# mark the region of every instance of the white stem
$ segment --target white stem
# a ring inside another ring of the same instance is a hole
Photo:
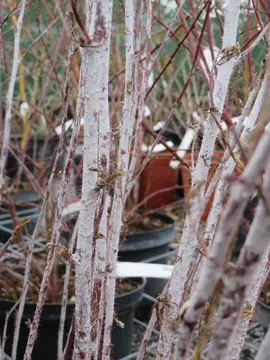
[[[180,243],[178,254],[178,258],[172,275],[168,293],[171,300],[172,305],[165,308],[163,322],[157,352],[162,359],[168,358],[171,351],[173,337],[173,333],[169,324],[177,319],[178,315],[178,308],[183,298],[185,286],[192,263],[196,249],[197,239],[197,231],[202,209],[205,185],[201,185],[197,191],[200,195],[195,199],[191,199],[190,210],[188,213]],[[218,129],[214,119],[210,114],[208,118],[204,123],[204,135],[196,167],[192,175],[192,185],[194,189],[202,180],[207,179],[208,172],[210,167]],[[233,58],[219,67],[214,89],[213,97],[213,101],[220,114],[222,113],[231,75],[235,64],[235,59]],[[225,16],[223,48],[236,43],[238,20],[240,10],[239,1],[229,0],[224,14]]]
[[[152,31],[152,4],[151,0],[146,0],[147,6],[147,22],[146,29],[148,38],[151,39]]]
[[[91,298],[95,286],[91,277],[93,266],[93,254],[95,241],[94,236],[99,229],[95,229],[95,214],[100,210],[101,198],[105,190],[99,188],[97,172],[93,168],[102,167],[107,170],[105,162],[109,163],[107,139],[109,139],[108,85],[111,28],[112,0],[96,0],[86,2],[86,28],[91,39],[91,45],[82,49],[82,81],[81,86],[85,103],[84,126],[83,182],[77,246],[77,254],[79,259],[76,265],[76,287],[75,328],[74,359],[90,359],[91,343],[91,319],[92,309]]]
[[[64,360],[63,346],[65,322],[66,314],[66,310],[68,302],[68,287],[70,279],[71,264],[72,264],[70,260],[66,265],[65,277],[64,282],[63,288],[62,303],[60,318],[59,328],[58,333],[58,360]],[[73,231],[68,250],[69,254],[72,254],[74,249],[75,242],[78,234],[78,221],[77,221]]]
[[[267,278],[269,274],[269,265],[270,251],[270,247],[263,256],[255,275],[249,285],[245,297],[244,304],[247,304],[251,310],[251,316],[256,311],[255,307],[263,285]],[[229,352],[227,356],[226,360],[238,360],[244,344],[248,327],[250,323],[250,316],[245,316],[240,314],[229,344]]]
[[[24,280],[23,288],[21,296],[20,303],[16,319],[16,323],[13,340],[12,353],[12,360],[16,360],[17,351],[17,347],[19,338],[19,333],[21,321],[22,316],[25,302],[25,299],[27,294],[29,277],[30,271],[33,252],[34,246],[34,240],[33,242],[31,238],[29,241],[28,253],[26,261],[25,269]]]
[[[41,226],[45,216],[48,204],[48,199],[51,193],[56,176],[59,161],[62,154],[62,150],[64,141],[64,131],[62,131],[59,141],[55,160],[45,193],[41,210],[40,215],[35,227],[31,240],[32,244],[34,244],[39,234]],[[12,354],[14,359],[16,359],[16,354],[18,342],[20,328],[22,316],[24,309],[25,302],[28,289],[28,284],[30,272],[30,268],[32,259],[33,251],[31,243],[29,249],[26,266],[24,278],[23,292],[22,293],[19,307],[16,319],[16,324],[14,333]],[[65,85],[65,90],[68,95],[68,88],[69,84],[70,72],[71,61],[73,53],[73,47],[70,43]],[[61,124],[63,130],[64,124],[68,108],[68,98],[66,98],[63,104],[62,109],[62,115]]]
[[[227,158],[230,154],[228,148],[222,158],[225,159],[225,163],[221,162],[210,184],[204,199],[208,200],[214,188],[216,187],[214,199],[207,221],[204,238],[209,244],[211,246],[216,230],[218,219],[221,213],[222,204],[226,190],[228,185],[225,179],[227,175],[231,175],[235,167],[235,160],[231,157]],[[265,92],[269,83],[268,77],[265,77],[262,84],[260,78],[258,80],[249,97],[242,114],[238,122],[235,130],[237,135],[240,133],[242,128],[245,127],[240,137],[240,141],[244,148],[247,146],[247,142],[249,137],[257,119],[261,108],[263,99],[266,95]],[[233,133],[230,140],[230,148],[234,148],[236,141],[235,136]],[[194,284],[195,287],[202,272],[201,271],[197,271],[196,278]],[[205,263],[206,259],[204,256],[198,268],[201,270]],[[248,119],[244,125],[244,122],[244,121],[248,115]],[[236,145],[236,150],[240,151]],[[249,115],[252,104],[253,106]]]
[[[6,313],[4,326],[2,336],[2,341],[1,346],[4,353],[4,351],[7,338],[6,334],[7,332],[8,325],[9,319],[12,314],[16,309],[19,304],[20,304],[21,298],[20,298],[7,313]],[[14,336],[16,336],[15,334]]]
[[[158,299],[154,306],[149,322],[139,349],[136,360],[143,360],[145,357],[146,350],[152,334],[155,328],[155,326],[163,311],[165,304],[161,302],[159,304]],[[167,292],[169,284],[168,281],[165,286],[161,296],[167,293]]]
[[[228,185],[224,178],[232,173],[235,167],[235,160],[231,157],[227,157],[231,155],[228,149],[227,149],[224,154],[223,158],[218,167],[210,183],[204,198],[204,205],[208,201],[213,191],[216,187],[214,199],[207,219],[207,223],[205,231],[204,240],[211,246],[215,234],[219,216],[220,216],[223,197],[226,191]],[[248,139],[251,133],[251,130],[254,126],[259,114],[267,86],[268,82],[265,77],[261,82],[262,71],[254,87],[251,92],[241,115],[236,126],[235,133],[231,134],[230,141],[230,146],[232,150],[236,144],[236,136],[241,133],[242,129],[244,128],[240,138],[240,141],[244,149],[247,144]],[[200,263],[194,280],[193,289],[195,288],[201,275],[201,269],[204,267],[206,260],[205,256]],[[235,151],[240,151],[237,145]],[[225,158],[225,164],[223,161]],[[245,119],[246,123],[244,124]],[[246,119],[248,115],[248,119]]]
[[[265,167],[266,155],[270,149],[270,143],[269,132],[266,131],[260,141],[256,151],[247,165],[242,177],[243,181],[234,183],[231,189],[231,193],[224,211],[221,218],[219,226],[206,263],[193,296],[191,298],[191,302],[184,315],[180,326],[178,344],[179,356],[185,357],[188,349],[188,345],[195,327],[199,319],[205,303],[214,290],[217,280],[221,277],[222,268],[231,240],[237,229],[241,220],[242,214],[247,203],[254,190],[254,185]]]
[[[267,332],[265,336],[258,352],[256,356],[255,360],[267,360],[269,359],[270,349],[270,327],[269,327]]]
[[[24,356],[24,360],[31,360],[33,349],[37,336],[40,318],[45,301],[49,282],[56,254],[56,248],[58,244],[61,228],[62,216],[64,207],[64,203],[67,191],[68,184],[69,182],[71,169],[74,159],[75,152],[80,130],[80,123],[81,105],[77,109],[70,144],[68,150],[67,158],[62,177],[60,187],[55,215],[53,228],[47,260],[41,285],[39,295],[33,320],[31,325],[25,353]]]
[[[20,62],[19,55],[20,49],[19,51],[20,39],[21,33],[26,4],[26,0],[22,0],[20,7],[20,14],[18,19],[14,42],[14,47],[13,60],[12,71],[8,90],[6,102],[6,109],[4,126],[4,133],[3,137],[1,154],[0,163],[0,204],[2,199],[2,189],[5,182],[4,177],[4,171],[8,153],[8,146],[10,137],[11,125],[11,112],[13,100],[14,89],[16,81],[17,74],[18,68]]]
[[[268,259],[264,257],[265,262],[261,264],[264,253],[268,255],[269,241],[270,217],[263,199],[260,199],[255,216],[250,229],[246,240],[243,246],[239,257],[236,263],[237,267],[233,273],[225,276],[224,283],[224,288],[217,316],[218,320],[210,346],[208,354],[208,358],[212,360],[218,358],[222,360],[226,358],[229,341],[238,318],[239,312],[243,303],[246,290],[249,284],[251,283],[258,268],[264,269]],[[268,161],[264,183],[264,193],[269,195],[270,185],[270,162]],[[259,147],[256,151],[260,151]]]
[[[134,87],[139,84],[135,80],[135,75],[134,43],[135,9],[135,4],[134,0],[126,0],[125,5],[125,18],[126,40],[126,62],[125,85],[124,101],[122,117],[122,122],[119,145],[118,158],[119,169],[123,175],[116,178],[116,184],[114,190],[114,195],[108,235],[109,252],[107,256],[107,278],[105,300],[106,305],[105,316],[104,336],[103,341],[102,360],[110,360],[111,340],[111,331],[113,323],[115,288],[117,256],[118,252],[119,240],[122,223],[122,217],[124,206],[124,194],[126,189],[126,185],[130,151],[129,147],[130,143],[130,139],[134,126],[135,120],[134,101],[134,95],[138,90]]]
[[[104,296],[105,286],[106,261],[107,245],[108,240],[107,237],[108,207],[109,201],[108,196],[105,201],[104,208],[99,229],[100,237],[96,238],[95,259],[93,266],[94,266],[92,278],[93,278],[93,285],[91,297],[92,303],[92,312],[91,316],[92,328],[91,339],[92,343],[91,350],[91,358],[98,360],[100,351],[104,316],[105,310],[105,294]]]

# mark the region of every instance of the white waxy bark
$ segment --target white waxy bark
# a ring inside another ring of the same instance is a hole
[[[215,234],[218,221],[222,208],[222,204],[226,190],[228,185],[226,180],[226,176],[231,175],[235,167],[235,160],[230,155],[229,149],[227,149],[224,154],[223,158],[216,171],[207,191],[205,198],[208,200],[214,188],[216,187],[213,203],[208,217],[205,231],[204,240],[211,246]],[[258,79],[252,91],[240,117],[235,130],[237,135],[241,133],[240,140],[241,144],[245,149],[248,139],[251,134],[261,109],[263,99],[266,95],[267,88],[269,84],[269,79],[266,75],[261,85],[261,78]],[[230,147],[241,157],[240,149],[236,144],[235,134],[233,133],[230,140]],[[201,274],[201,271],[197,271],[196,278],[194,284],[195,287]],[[202,269],[207,259],[204,257],[198,267]],[[250,112],[251,106],[252,110]]]
[[[188,212],[184,228],[179,247],[178,256],[171,279],[168,294],[172,305],[165,307],[162,327],[157,350],[157,358],[166,359],[170,356],[173,338],[173,332],[171,328],[171,323],[177,319],[179,306],[182,302],[185,286],[194,257],[197,244],[197,231],[202,209],[205,186],[203,183],[199,188],[199,196],[190,200],[190,211]],[[192,175],[192,187],[194,187],[207,178],[208,172],[211,164],[211,160],[218,132],[218,128],[213,117],[210,114],[208,118],[204,123],[204,135],[196,167]],[[227,92],[230,79],[235,63],[234,57],[219,66],[213,94],[213,100],[215,106],[220,113],[215,116],[219,119],[222,112]],[[224,49],[236,43],[238,20],[240,8],[240,2],[231,0],[227,2],[227,7],[224,13],[225,18],[223,44]]]
[[[269,267],[270,251],[270,247],[266,253],[263,256],[255,275],[252,280],[247,289],[244,304],[247,305],[250,310],[250,316],[247,316],[242,313],[240,313],[238,320],[231,337],[229,346],[228,347],[229,351],[226,360],[239,360],[242,349],[244,345],[247,331],[250,323],[250,319],[256,311],[255,306],[260,294],[261,289],[269,274]]]
[[[107,231],[108,211],[108,205],[109,201],[108,196],[105,200],[104,207],[100,224],[99,232],[100,236],[95,239],[96,246],[95,247],[95,258],[93,266],[93,285],[91,298],[92,302],[91,315],[91,324],[92,328],[91,339],[91,359],[98,359],[101,349],[101,341],[102,337],[103,323],[105,311],[105,288],[106,260],[106,255],[108,247]]]
[[[70,177],[71,167],[73,163],[75,151],[79,135],[80,123],[78,120],[79,116],[77,116],[75,120],[70,145],[68,151],[66,163],[63,171],[58,198],[52,234],[49,244],[49,249],[46,266],[44,272],[43,278],[41,283],[39,295],[33,320],[30,327],[30,331],[28,339],[25,353],[24,360],[31,360],[32,356],[33,349],[37,336],[38,329],[41,315],[42,311],[46,298],[48,286],[54,263],[56,254],[56,250],[58,243],[61,229],[62,215],[64,207],[64,203],[67,191],[68,184]]]
[[[217,316],[217,322],[208,353],[209,360],[218,358],[222,360],[226,358],[230,338],[232,334],[239,315],[239,312],[243,304],[246,291],[253,278],[256,273],[257,269],[264,269],[267,263],[268,259],[263,256],[264,254],[268,255],[270,223],[270,215],[263,199],[260,199],[253,221],[246,240],[243,246],[239,257],[236,263],[236,268],[224,278],[224,288]],[[268,161],[263,189],[265,194],[269,194],[270,186],[270,161]],[[267,260],[261,265],[262,260]],[[256,151],[260,151],[259,147]],[[270,198],[267,195],[267,200]]]
[[[266,64],[266,75],[264,78],[262,85],[255,102],[252,110],[246,122],[245,127],[243,131],[240,139],[244,148],[247,146],[248,140],[252,134],[253,129],[259,114],[262,104],[264,98],[267,98],[267,92],[269,88],[269,56]],[[251,309],[255,309],[256,302],[259,296],[259,293],[262,286],[268,275],[269,271],[268,259],[269,257],[269,251],[264,254],[254,277],[247,290],[244,303],[248,305]],[[248,316],[244,316],[240,314],[232,336],[231,337],[229,348],[229,353],[227,356],[227,360],[238,360],[243,347],[247,330],[248,330],[249,322],[250,321]]]
[[[267,332],[265,336],[258,352],[256,356],[255,360],[267,360],[269,359],[270,349],[270,327],[269,327]]]
[[[211,295],[215,287],[217,281],[221,276],[223,264],[232,238],[236,231],[241,221],[242,215],[249,198],[252,194],[254,190],[254,185],[265,167],[266,155],[270,149],[270,144],[269,131],[266,131],[258,145],[256,151],[249,162],[240,180],[232,185],[230,197],[221,218],[214,241],[210,250],[209,255],[198,284],[194,293],[191,297],[191,302],[183,316],[182,320],[180,324],[178,342],[178,359],[184,359],[187,354],[188,346],[194,329],[199,319],[205,303]]]
[[[20,6],[20,13],[17,24],[17,28],[15,34],[14,45],[13,62],[11,76],[7,95],[6,104],[6,109],[4,125],[4,132],[3,136],[0,163],[0,204],[2,199],[2,188],[5,183],[4,176],[4,171],[6,163],[8,152],[8,146],[10,137],[11,127],[11,112],[13,100],[13,97],[16,80],[19,63],[20,63],[19,54],[20,39],[24,16],[26,4],[26,0],[22,0]]]
[[[137,93],[139,84],[135,78],[135,54],[134,50],[135,36],[134,32],[136,9],[134,0],[126,0],[125,5],[126,58],[125,86],[124,97],[124,101],[121,124],[118,157],[118,168],[121,174],[116,179],[111,216],[109,222],[108,234],[109,252],[107,255],[107,263],[106,268],[107,278],[105,299],[106,305],[102,358],[104,360],[109,360],[111,348],[111,333],[113,321],[115,292],[116,268],[119,240],[122,223],[122,218],[124,206],[124,196],[126,189],[128,166],[129,164],[130,142],[135,122],[135,113],[134,93]]]
[[[258,117],[261,108],[263,96],[264,96],[267,86],[266,78],[262,82],[261,78],[264,72],[261,72],[257,81],[251,93],[244,109],[237,123],[235,130],[237,136],[241,135],[240,139],[241,143],[245,148],[245,143],[246,143],[252,127],[253,127]],[[236,165],[233,158],[227,158],[231,155],[229,149],[227,149],[220,164],[219,165],[210,183],[205,195],[204,201],[207,202],[221,177],[224,176],[223,170],[226,168],[228,169]],[[233,133],[230,140],[230,147],[240,155],[235,136]],[[229,174],[233,171],[231,170],[227,173]],[[224,164],[223,159],[226,159]]]
[[[62,303],[60,318],[58,334],[58,360],[65,360],[64,357],[63,347],[64,345],[64,333],[65,325],[66,313],[67,305],[69,300],[68,295],[68,287],[70,279],[71,267],[72,262],[68,261],[66,265],[65,277],[64,282],[63,288]],[[71,254],[73,253],[75,242],[77,238],[78,230],[78,221],[77,221],[73,231],[73,233],[69,243],[68,253]]]
[[[16,359],[19,336],[21,321],[24,309],[25,302],[28,289],[28,285],[31,266],[32,257],[33,253],[33,246],[39,234],[42,223],[44,219],[48,204],[48,199],[52,191],[53,185],[56,178],[58,166],[59,161],[62,154],[63,145],[64,141],[64,131],[62,131],[59,141],[55,160],[45,193],[43,202],[38,221],[37,221],[32,237],[31,242],[29,246],[27,259],[25,269],[23,289],[20,300],[19,308],[17,314],[12,349],[12,359]],[[65,86],[65,96],[62,107],[62,116],[61,125],[63,130],[68,108],[68,93],[70,75],[70,71],[71,61],[73,54],[73,48],[70,44]],[[68,177],[67,180],[68,183]]]
[[[84,141],[83,164],[83,177],[81,207],[79,218],[79,225],[77,245],[76,279],[75,336],[73,359],[89,359],[90,355],[92,339],[91,326],[92,297],[96,284],[92,281],[93,255],[95,250],[96,224],[95,214],[100,210],[101,198],[104,194],[106,186],[100,186],[97,168],[101,167],[106,170],[108,161],[108,147],[106,142],[109,137],[108,85],[111,28],[112,0],[95,0],[86,2],[86,30],[91,40],[87,47],[81,47],[82,65],[81,76],[82,80],[81,87],[82,92],[80,101],[84,100]],[[106,181],[106,176],[101,179]]]

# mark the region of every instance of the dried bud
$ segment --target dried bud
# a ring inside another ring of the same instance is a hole
[[[100,163],[102,168],[106,168],[107,166],[107,159],[105,154],[102,154],[100,158]]]

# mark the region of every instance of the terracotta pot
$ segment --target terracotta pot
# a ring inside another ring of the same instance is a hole
[[[224,152],[222,151],[216,151],[213,155],[211,163],[210,172],[209,170],[206,186],[206,191],[207,189],[209,184],[214,174],[216,169],[219,164],[221,159],[222,159]],[[190,190],[191,184],[191,175],[190,170],[189,170],[185,167],[181,167],[182,178],[182,182],[184,187],[184,197],[187,198]],[[213,202],[214,197],[214,193],[213,193],[210,198],[206,206],[203,214],[201,218],[201,221],[206,222],[209,213]],[[192,156],[191,158],[191,153],[187,153],[184,158],[185,163],[190,166],[191,166]],[[199,154],[198,152],[194,152],[194,165],[196,165],[197,159]]]
[[[144,169],[140,177],[139,188],[139,202],[140,202],[150,195],[158,191],[175,186],[175,189],[168,191],[159,193],[150,198],[143,204],[142,208],[154,209],[162,207],[164,205],[168,205],[176,200],[176,186],[178,181],[178,177],[179,169],[174,169],[170,167],[170,162],[172,159],[172,153],[165,151],[164,152],[153,154],[151,160],[147,164]],[[142,160],[144,160],[145,156],[146,155],[142,156]]]

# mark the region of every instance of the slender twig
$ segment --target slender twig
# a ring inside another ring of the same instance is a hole
[[[152,85],[146,94],[145,99],[145,101],[163,74],[172,62],[173,59],[178,52],[181,47],[185,41],[188,37],[203,12],[207,6],[208,5],[208,1],[199,12],[196,18],[193,22],[188,31],[185,35],[182,40],[178,45],[170,57],[169,61],[167,63],[159,74],[154,81]]]
[[[189,342],[195,326],[200,316],[205,303],[211,295],[216,283],[220,278],[221,274],[221,270],[232,238],[238,227],[244,210],[249,198],[252,194],[254,190],[254,185],[259,175],[264,170],[266,160],[266,155],[270,149],[269,133],[266,132],[259,143],[258,148],[249,162],[242,176],[242,182],[237,182],[233,184],[230,196],[223,214],[213,243],[210,249],[209,255],[198,284],[192,297],[191,302],[184,315],[181,322],[179,331],[180,335],[178,339],[178,349],[180,358],[184,358],[187,351]]]
[[[21,5],[20,14],[18,20],[14,43],[13,63],[11,76],[7,95],[6,104],[5,124],[3,138],[1,154],[0,165],[0,190],[2,190],[5,182],[4,177],[4,170],[7,158],[8,152],[8,147],[10,135],[11,127],[11,112],[13,100],[13,97],[18,68],[20,62],[19,55],[19,51],[20,39],[23,22],[24,15],[26,4],[26,0],[22,0]],[[2,198],[1,191],[0,193],[0,203],[1,205]]]
[[[58,360],[64,360],[63,346],[64,336],[65,322],[66,314],[66,310],[68,302],[68,287],[70,279],[71,266],[72,264],[71,260],[67,262],[66,267],[64,283],[63,287],[62,304],[60,318],[58,334]],[[72,254],[75,246],[75,242],[77,238],[78,232],[78,221],[76,221],[75,227],[74,227],[71,239],[70,239],[68,251],[69,254]]]
[[[8,248],[16,239],[18,235],[22,228],[30,222],[30,220],[26,218],[25,218],[18,223],[13,231],[11,236],[10,237],[1,249],[0,254],[0,258],[1,258]]]
[[[47,292],[48,284],[54,262],[56,250],[56,246],[58,242],[60,233],[63,208],[68,184],[70,177],[71,166],[73,162],[74,156],[79,134],[81,114],[80,115],[81,107],[79,107],[75,119],[73,126],[73,130],[69,147],[65,166],[63,172],[61,184],[58,199],[52,235],[50,241],[51,245],[48,253],[47,262],[42,281],[38,300],[28,339],[24,360],[30,360],[32,356],[33,347],[35,343],[42,310]],[[56,159],[48,188],[50,190],[56,175],[57,161],[60,157],[62,149],[64,134],[64,122],[66,117],[67,109],[68,83],[67,79],[65,92],[66,100],[63,105],[62,130],[62,136],[58,146],[57,158]],[[68,65],[67,78],[69,79],[70,66],[73,53],[71,50]],[[48,192],[43,203],[43,214],[45,214],[46,202],[50,193]],[[34,234],[38,233],[40,225],[40,220],[36,226]]]
[[[172,349],[173,339],[173,331],[170,325],[178,318],[178,311],[184,297],[186,284],[196,249],[197,249],[197,234],[201,216],[201,212],[204,206],[205,179],[207,179],[209,169],[211,165],[211,159],[214,149],[218,128],[210,114],[208,118],[204,123],[204,135],[196,166],[192,174],[192,187],[191,191],[197,195],[190,198],[190,205],[179,247],[178,256],[171,278],[168,294],[171,298],[171,302],[179,306],[169,306],[164,310],[164,314],[157,352],[161,355],[162,359],[169,358]],[[236,59],[232,58],[227,62],[219,66],[213,96],[216,106],[222,111],[231,76]],[[227,9],[225,13],[225,28],[223,40],[223,49],[236,42],[236,38],[239,12],[239,3],[232,0],[226,3]],[[185,348],[187,348],[187,343],[184,344]]]
[[[22,59],[23,59],[37,43],[50,29],[59,19],[61,17],[59,16],[55,18],[41,34],[34,40],[24,53],[23,52]]]
[[[22,4],[15,6],[9,13],[2,21],[0,24],[0,30],[2,27],[9,18],[17,14],[21,8]],[[27,7],[36,1],[34,0],[32,0],[26,4],[25,7]]]

